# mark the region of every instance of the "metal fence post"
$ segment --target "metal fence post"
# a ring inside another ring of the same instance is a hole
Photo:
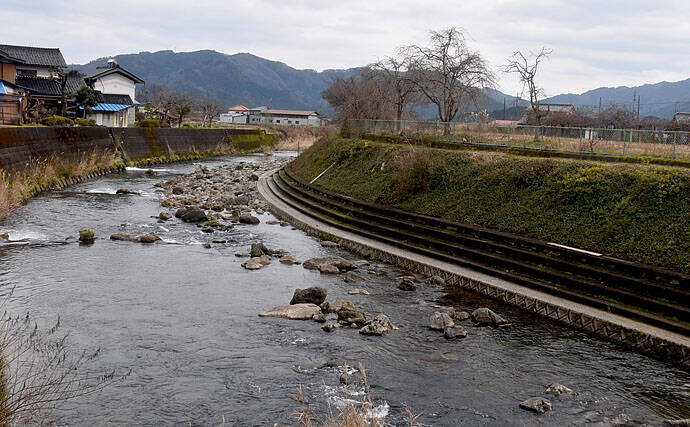
[[[480,143],[481,141],[481,124],[480,120],[477,124],[478,135],[477,139],[477,143]]]
[[[677,132],[674,132],[673,135],[673,159],[676,159],[676,140]]]

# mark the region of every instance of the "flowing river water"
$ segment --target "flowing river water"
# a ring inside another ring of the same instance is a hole
[[[336,248],[323,248],[318,240],[292,228],[265,224],[274,217],[263,213],[260,225],[239,225],[228,231],[204,235],[197,226],[173,219],[161,225],[151,218],[161,212],[154,184],[175,175],[192,172],[198,163],[155,167],[157,176],[148,176],[143,170],[131,169],[37,197],[0,225],[12,240],[23,239],[27,244],[0,248],[0,292],[4,295],[15,289],[5,306],[13,313],[31,312],[44,327],[60,316],[62,328],[75,350],[101,348],[101,355],[88,366],[96,372],[132,372],[128,377],[96,394],[65,402],[52,415],[59,425],[221,425],[298,425],[295,413],[306,409],[322,421],[330,406],[335,411],[346,399],[361,400],[363,391],[356,378],[346,394],[340,382],[342,364],[365,366],[374,405],[373,415],[389,425],[407,425],[407,407],[422,425],[558,425],[581,424],[610,425],[660,424],[667,418],[690,418],[690,373],[548,320],[466,292],[447,294],[440,288],[422,284],[414,293],[396,289],[396,277],[404,273],[392,266],[361,267],[365,282],[348,285],[341,278],[275,262],[256,272],[243,269],[236,251],[247,251],[252,242],[262,241],[270,248],[284,248],[302,260],[317,256],[338,255],[355,260],[356,256]],[[382,337],[368,337],[344,328],[326,334],[316,322],[257,317],[258,313],[290,301],[294,289],[317,285],[327,288],[330,300],[351,300],[370,316],[384,312],[399,329]],[[470,334],[463,340],[450,341],[428,328],[428,316],[441,304],[469,310],[486,305],[512,322],[503,328],[478,327],[463,321]],[[152,245],[107,240],[108,235],[122,231],[123,223],[135,233],[154,232],[165,241]],[[534,396],[550,397],[554,409],[541,416],[519,409],[519,402]],[[263,162],[267,157],[257,155],[201,161],[206,167],[235,162]],[[91,246],[79,245],[73,237],[81,226],[93,229],[99,239]],[[556,381],[576,391],[562,398],[543,395],[546,384]],[[139,191],[142,195],[115,195],[118,187]],[[371,295],[347,295],[353,287],[366,289]],[[294,401],[300,385],[303,397],[301,403]],[[221,238],[228,243],[202,244]]]

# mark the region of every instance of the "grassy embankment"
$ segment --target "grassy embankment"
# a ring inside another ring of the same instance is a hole
[[[425,148],[332,137],[318,142],[293,163],[293,169],[305,179],[311,180],[331,164],[336,165],[315,183],[320,186],[368,201],[397,207],[406,210],[516,233],[603,253],[613,256],[690,272],[690,169],[638,164],[624,164],[567,159],[535,158],[496,152],[464,151]]]

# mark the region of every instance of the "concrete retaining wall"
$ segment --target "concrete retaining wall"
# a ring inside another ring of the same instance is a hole
[[[78,160],[83,155],[97,150],[102,151],[113,151],[113,141],[107,128],[93,127],[10,127],[8,128],[0,128],[0,168],[11,174],[25,169],[33,162],[48,159],[53,156],[66,160]]]
[[[257,150],[273,142],[272,135],[265,135],[262,129],[192,129],[160,128],[116,128],[94,127],[9,127],[0,129],[0,168],[11,174],[27,169],[27,165],[34,162],[56,157],[62,160],[77,160],[83,155],[95,150],[115,152],[116,148],[126,161],[135,163],[142,160],[167,161],[176,156],[181,157],[193,153],[201,155],[230,151],[241,152]]]

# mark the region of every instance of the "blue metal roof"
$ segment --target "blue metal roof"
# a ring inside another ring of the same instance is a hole
[[[90,108],[91,111],[114,112],[120,111],[128,108],[133,107],[133,105],[121,104],[100,103],[96,106]],[[81,106],[80,109],[84,109]]]
[[[0,94],[5,95],[3,94],[7,94],[7,90],[6,90],[4,85],[2,81],[0,81]]]

